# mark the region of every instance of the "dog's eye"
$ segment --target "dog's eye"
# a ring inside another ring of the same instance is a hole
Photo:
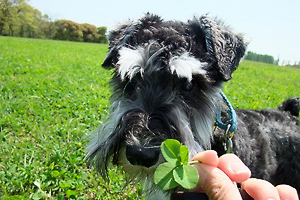
[[[191,82],[193,81],[186,81],[186,82],[182,84],[182,88],[183,90],[188,92],[193,90],[194,86],[195,85]]]

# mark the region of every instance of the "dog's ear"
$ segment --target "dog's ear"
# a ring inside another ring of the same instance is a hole
[[[145,16],[138,21],[136,22],[130,21],[120,26],[115,30],[110,32],[109,37],[109,51],[103,63],[102,64],[103,67],[109,69],[115,67],[118,61],[119,51],[122,47],[126,46],[130,48],[136,46],[140,40],[146,40],[145,38],[149,39],[150,38],[152,33],[147,35],[145,32],[148,29],[152,27],[152,25],[157,24],[162,22],[162,20],[159,16],[148,13],[146,13]]]
[[[135,29],[133,23],[129,23],[119,27],[119,28],[115,30],[110,32],[109,37],[109,51],[103,63],[102,62],[102,67],[109,69],[113,68],[117,62],[118,56],[118,52],[130,39]]]
[[[211,59],[216,62],[213,66],[218,69],[210,69],[217,73],[220,80],[227,81],[231,79],[231,75],[236,69],[242,57],[244,56],[246,48],[246,43],[242,35],[235,33],[228,27],[223,24],[217,20],[213,20],[206,16],[203,16],[199,19],[194,18],[194,20],[189,22],[190,26],[194,29],[195,34],[199,34],[206,46],[206,49]]]

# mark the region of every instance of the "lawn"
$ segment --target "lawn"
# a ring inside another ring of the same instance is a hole
[[[101,68],[101,64],[107,52],[107,45],[18,38],[0,37],[0,188],[0,199],[136,199],[140,199],[140,189],[131,185],[125,186],[126,182],[123,173],[115,167],[110,170],[110,181],[105,181],[91,169],[87,168],[85,160],[85,149],[88,139],[88,134],[96,128],[107,116],[109,105],[110,88],[108,82],[112,72]],[[276,66],[259,63],[244,61],[234,75],[232,81],[225,84],[224,91],[235,107],[253,109],[276,108],[284,99],[295,96],[300,96],[300,69]]]
[[[101,68],[101,62],[107,53],[107,45],[16,38],[0,37],[0,136],[1,140],[0,147],[0,199],[42,199],[46,197],[57,199],[73,198],[80,199],[138,199],[139,190],[130,186],[124,187],[125,183],[124,176],[115,168],[109,172],[114,179],[109,182],[105,181],[94,172],[88,169],[84,160],[88,134],[96,128],[106,117],[109,104],[110,91],[107,83],[112,73]]]
[[[276,108],[280,104],[285,100],[292,97],[300,96],[300,68],[285,67],[249,61],[245,60],[240,65],[237,71],[233,75],[232,80],[225,84],[224,91],[227,95],[231,102],[235,108],[256,109]]]

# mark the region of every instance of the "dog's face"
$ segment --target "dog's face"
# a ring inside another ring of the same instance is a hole
[[[103,64],[104,68],[114,68],[114,75],[112,79],[113,90],[111,110],[111,115],[100,127],[97,134],[92,140],[88,148],[90,161],[94,160],[95,167],[104,175],[110,162],[120,165],[131,179],[145,180],[146,184],[151,185],[153,173],[158,164],[162,162],[162,158],[159,149],[161,143],[166,139],[172,138],[178,140],[190,149],[191,155],[209,148],[212,134],[212,129],[219,104],[222,82],[229,80],[245,51],[245,44],[241,35],[235,34],[228,28],[219,23],[204,16],[200,18],[195,18],[187,23],[169,21],[165,22],[156,16],[148,14],[139,21],[125,24],[118,29],[110,33],[110,41],[109,52]]]

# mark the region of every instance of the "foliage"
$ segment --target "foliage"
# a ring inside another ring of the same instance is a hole
[[[105,34],[106,34],[107,28],[105,27],[101,27],[97,28],[96,26],[90,24],[84,23],[86,24],[79,24],[75,22],[68,20],[59,20],[54,23],[55,24],[54,28],[55,27],[53,39],[64,40],[82,42],[106,43],[107,43],[107,38]]]
[[[59,20],[55,22],[56,27],[56,31],[54,37],[54,39],[81,42],[83,41],[83,36],[85,36],[81,30],[80,29],[80,25],[76,23],[69,20]]]
[[[23,37],[42,37],[44,33],[42,32],[50,26],[49,21],[49,17],[46,15],[42,15],[40,11],[32,7],[23,0],[1,0],[0,9],[0,35],[18,36]]]
[[[165,190],[170,190],[175,188],[181,186],[186,189],[191,189],[195,188],[199,180],[199,176],[196,168],[188,164],[189,154],[189,150],[185,145],[181,145],[179,141],[172,139],[167,139],[162,143],[161,147],[161,151],[163,156],[167,162],[160,164],[157,168],[154,175],[154,182],[160,189]]]
[[[98,30],[97,34],[98,32],[99,35],[99,43],[108,43],[108,40],[106,35],[107,29],[107,27],[102,26],[104,27],[99,27]]]
[[[261,62],[266,63],[278,65],[279,64],[279,60],[275,60],[273,56],[267,55],[258,54],[250,51],[248,51],[245,57],[246,60]]]
[[[98,31],[97,27],[94,26],[89,24],[82,24],[81,27],[83,35],[83,41],[86,42],[99,42],[97,41],[99,38]],[[105,36],[105,33],[104,34]]]
[[[88,134],[96,128],[107,116],[109,104],[110,89],[108,83],[112,73],[101,68],[101,63],[107,54],[107,45],[99,44],[83,43],[4,37],[0,37],[0,178],[0,199],[45,199],[45,195],[48,199],[140,199],[141,193],[139,187],[127,186],[124,176],[117,168],[113,168],[109,171],[110,181],[103,180],[93,169],[88,169],[85,160],[85,147],[88,141]],[[240,108],[253,109],[276,108],[284,99],[295,96],[300,96],[300,69],[287,67],[282,67],[248,61],[244,61],[233,75],[233,79],[225,85],[224,91],[234,106]]]
[[[96,42],[107,43],[106,31],[107,31],[106,27],[100,27],[98,28],[93,25],[87,24],[79,24],[75,22],[68,20],[58,20],[54,22],[46,15],[42,15],[42,13],[28,4],[23,0],[0,0],[0,35],[9,36],[14,36],[36,38],[43,38],[64,40],[73,41]]]

